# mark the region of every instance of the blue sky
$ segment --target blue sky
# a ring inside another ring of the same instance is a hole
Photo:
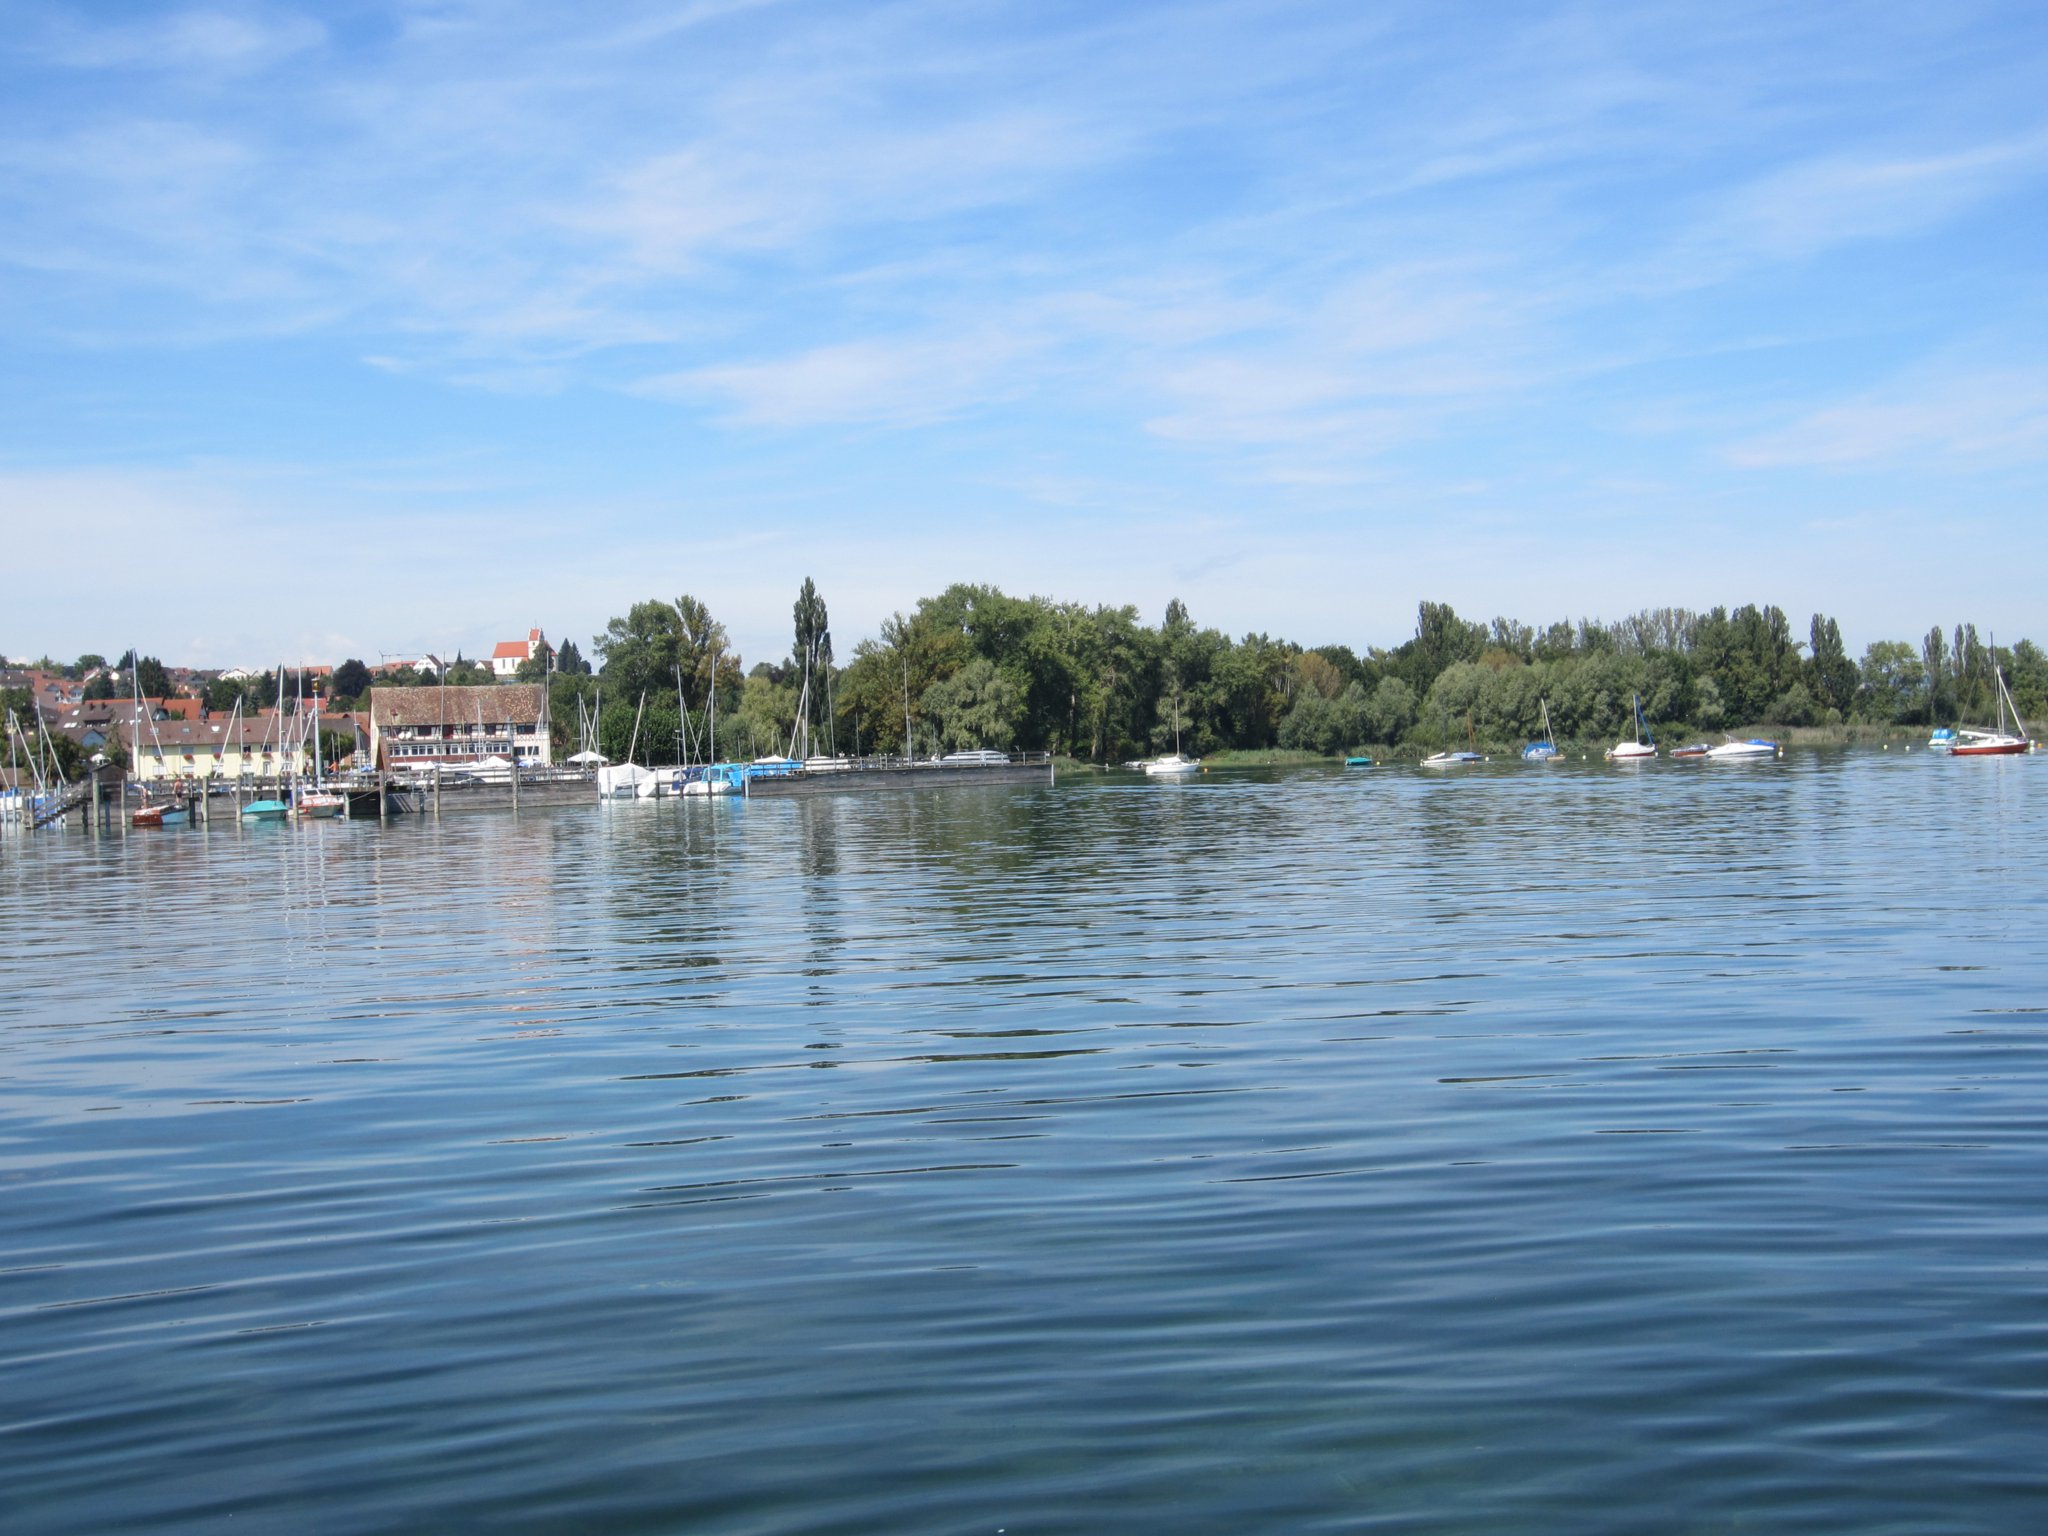
[[[1010,3],[342,3],[313,6],[8,5],[0,43],[0,532],[16,574],[0,607],[0,652],[125,648],[205,665],[484,648],[535,623],[581,642],[635,599],[689,592],[707,601],[751,661],[785,653],[796,586],[816,577],[842,646],[954,579],[1158,612],[1178,594],[1205,625],[1361,646],[1405,638],[1418,597],[1531,620],[1755,600],[1837,615],[1853,645],[1959,621],[2047,640],[2048,338],[2048,8],[2033,4]]]

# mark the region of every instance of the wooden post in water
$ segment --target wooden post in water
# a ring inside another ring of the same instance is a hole
[[[441,763],[437,760],[434,766],[433,785],[433,814],[436,820],[440,819],[441,809]]]
[[[511,803],[514,811],[518,811],[520,799],[520,765],[517,757],[516,736],[516,726],[513,735],[513,758],[510,772],[511,782]]]
[[[91,776],[90,795],[89,824],[92,834],[97,836],[101,830],[102,787],[97,765],[88,765]]]

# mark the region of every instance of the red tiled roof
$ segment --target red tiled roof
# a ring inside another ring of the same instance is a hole
[[[267,739],[274,751],[279,733],[275,721],[222,716],[208,721],[169,720],[143,723],[139,735],[139,745],[145,750],[160,745],[167,751],[227,744],[239,748],[260,747]],[[116,724],[117,735],[134,749],[135,726],[131,720]],[[288,722],[284,735],[287,751],[297,747],[296,727]]]
[[[511,724],[532,727],[540,722],[544,690],[541,684],[504,684],[395,687],[379,684],[369,691],[371,714],[379,729],[434,724],[473,724],[480,718],[486,724]]]
[[[492,660],[505,659],[527,660],[530,656],[530,642],[513,641],[497,642],[492,656]]]

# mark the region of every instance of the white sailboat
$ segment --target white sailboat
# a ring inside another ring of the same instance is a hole
[[[1186,757],[1181,750],[1179,694],[1176,688],[1173,698],[1175,749],[1173,753],[1143,760],[1136,765],[1148,776],[1163,777],[1179,777],[1202,771],[1201,759]]]
[[[1632,705],[1636,731],[1634,739],[1622,742],[1607,751],[1605,755],[1608,761],[1637,761],[1656,758],[1657,749],[1642,712],[1639,695],[1632,695]]]
[[[311,729],[314,781],[311,790],[299,785],[294,797],[294,814],[301,819],[334,819],[340,816],[346,805],[344,796],[325,790],[319,724],[319,693],[314,691]],[[304,733],[303,688],[304,670],[300,673],[302,736]]]

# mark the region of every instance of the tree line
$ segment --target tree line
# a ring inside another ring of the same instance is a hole
[[[1558,620],[1540,628],[1507,618],[1467,621],[1445,602],[1419,603],[1413,636],[1393,648],[1305,645],[1255,632],[1235,638],[1199,623],[1178,599],[1150,626],[1133,606],[1092,606],[959,583],[892,616],[837,664],[825,598],[807,577],[793,605],[789,655],[746,667],[706,604],[688,595],[635,602],[591,641],[592,667],[572,642],[540,647],[519,678],[548,684],[557,746],[652,763],[705,755],[715,742],[720,756],[938,753],[966,749],[1040,750],[1105,763],[1175,749],[1195,754],[1280,748],[1327,755],[1353,750],[1509,749],[1540,734],[1545,709],[1560,741],[1596,744],[1630,732],[1635,698],[1662,736],[1820,725],[1908,726],[1991,720],[1997,700],[1990,643],[1970,624],[1933,628],[1917,642],[1876,641],[1851,658],[1834,619],[1814,613],[1801,638],[1778,606],[1648,609],[1615,622]],[[491,682],[489,669],[459,659],[441,676],[373,676],[359,660],[344,662],[326,683],[330,707],[363,706],[377,684]],[[2048,656],[2030,640],[1999,647],[1999,664],[2023,716],[2048,710]],[[267,706],[279,697],[276,675],[207,688],[211,707]],[[287,671],[282,697],[294,699],[302,681]]]
[[[1106,763],[1163,751],[1297,750],[1327,755],[1358,749],[1512,748],[1541,734],[1544,709],[1561,741],[1605,742],[1630,733],[1635,698],[1661,735],[1821,725],[1912,726],[1993,718],[1996,708],[1990,644],[1971,624],[1932,629],[1920,642],[1878,641],[1851,658],[1834,618],[1813,614],[1802,639],[1778,606],[1647,610],[1618,621],[1467,621],[1447,603],[1421,602],[1412,638],[1392,648],[1303,645],[1256,632],[1235,638],[1199,623],[1178,599],[1150,626],[1135,609],[1012,596],[991,585],[957,584],[891,617],[835,664],[825,601],[807,578],[795,605],[789,656],[745,669],[705,604],[692,597],[636,603],[593,640],[594,674],[554,677],[554,722],[565,743],[650,762],[707,749],[714,687],[720,753],[932,754],[979,747],[1044,751]],[[2048,655],[2025,639],[1999,651],[2001,668],[2023,714],[2048,708]]]

